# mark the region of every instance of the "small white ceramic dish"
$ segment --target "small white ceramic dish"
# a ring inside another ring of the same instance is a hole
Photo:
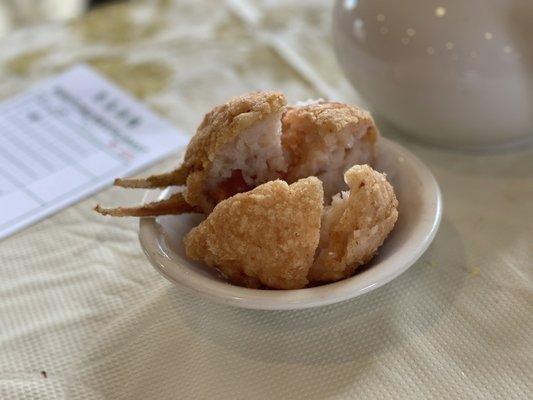
[[[410,267],[425,251],[433,239],[440,223],[442,207],[440,190],[436,181],[425,165],[406,149],[389,140],[381,138],[377,170],[386,172],[395,189],[399,202],[399,219],[392,233],[380,249],[377,257],[359,273],[350,278],[337,282],[321,286],[296,290],[261,290],[244,288],[229,284],[214,270],[188,259],[185,255],[182,239],[190,229],[201,221],[201,217],[197,215],[168,216],[141,219],[139,236],[142,248],[155,269],[170,281],[203,297],[224,304],[246,308],[271,310],[296,309],[320,306],[334,303],[353,298],[375,289],[392,280]],[[144,201],[153,201],[168,194],[149,191],[145,197]]]

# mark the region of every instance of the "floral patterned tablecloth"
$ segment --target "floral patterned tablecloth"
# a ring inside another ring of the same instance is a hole
[[[104,204],[138,202],[142,194],[108,189],[0,243],[0,399],[346,399],[350,398],[521,399],[533,397],[533,287],[533,152],[531,148],[481,155],[460,153],[407,142],[386,126],[381,133],[403,143],[428,164],[442,187],[445,212],[439,233],[430,249],[410,270],[386,286],[354,300],[323,308],[285,312],[266,312],[238,309],[214,304],[180,290],[161,278],[150,266],[137,243],[137,222],[132,219],[113,219],[98,217],[91,208],[98,201]],[[207,109],[231,96],[255,89],[280,89],[292,100],[321,97],[361,102],[341,75],[331,50],[329,32],[330,2],[317,0],[143,1],[102,7],[76,21],[36,26],[12,33],[0,40],[0,97],[5,98],[81,61],[92,65],[177,125],[192,133]],[[165,170],[177,161],[171,158],[150,170]]]

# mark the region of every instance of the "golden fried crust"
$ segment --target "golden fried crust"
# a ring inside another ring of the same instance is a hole
[[[298,107],[289,107],[284,115],[284,120],[295,118],[306,120],[319,127],[324,129],[326,133],[333,134],[344,128],[350,124],[356,124],[362,121],[374,122],[369,112],[365,110],[352,105],[336,102],[320,102]]]
[[[192,205],[206,206],[203,191],[203,183],[219,149],[237,136],[243,131],[266,116],[283,110],[286,104],[285,96],[281,93],[270,91],[257,91],[236,97],[223,104],[216,107],[206,115],[189,144],[184,159],[184,164],[192,173],[197,172],[196,176],[191,179],[192,187],[189,187],[189,179],[187,183],[188,189],[186,196],[188,202]],[[200,186],[198,180],[202,181]]]
[[[393,228],[398,217],[398,203],[393,188],[383,175],[365,165],[351,167],[345,174],[345,180],[350,188],[350,192],[346,207],[342,212],[339,219],[331,226],[329,232],[323,232],[321,239],[320,250],[309,274],[309,281],[330,282],[346,278],[352,275],[357,268],[371,260]],[[324,238],[327,242],[327,246],[322,249]]]
[[[355,128],[359,125],[364,124],[368,125],[369,129],[361,140],[374,144],[377,140],[379,135],[377,128],[369,112],[365,110],[352,105],[335,102],[322,102],[300,107],[288,107],[282,118],[283,130],[282,143],[284,148],[288,150],[293,160],[305,159],[307,148],[313,145],[314,138],[309,136],[324,136],[337,134],[345,128],[351,125]],[[296,124],[307,127],[304,133],[298,129],[291,129]]]
[[[286,182],[279,180],[267,182],[248,192],[238,194],[219,203],[205,221],[191,231],[184,239],[187,256],[193,259],[204,261],[208,266],[216,267],[234,283],[251,287],[257,287],[261,284],[274,289],[292,289],[303,288],[308,282],[306,278],[318,244],[323,200],[322,182],[313,176],[299,181],[289,186]]]

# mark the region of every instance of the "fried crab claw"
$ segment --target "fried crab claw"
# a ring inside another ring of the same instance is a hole
[[[114,185],[126,188],[165,188],[171,186],[185,186],[184,191],[174,194],[168,199],[136,207],[103,208],[97,205],[96,211],[104,215],[119,216],[153,216],[165,214],[178,214],[190,212],[198,212],[209,214],[217,203],[237,193],[249,190],[265,182],[283,177],[287,168],[281,145],[281,119],[286,103],[284,95],[277,92],[264,91],[251,93],[231,99],[226,103],[216,107],[205,116],[188,146],[181,166],[174,171],[145,178],[135,178],[117,179]]]

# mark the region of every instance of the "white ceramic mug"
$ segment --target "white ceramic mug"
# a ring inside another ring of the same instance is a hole
[[[333,35],[336,52],[341,65],[348,78],[374,111],[405,132],[426,141],[458,147],[471,148],[490,147],[533,140],[533,0],[428,0],[336,0],[333,16]]]

